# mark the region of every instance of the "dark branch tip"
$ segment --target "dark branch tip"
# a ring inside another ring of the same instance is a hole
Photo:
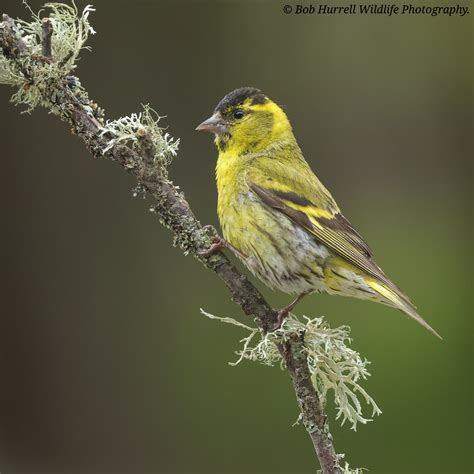
[[[51,20],[47,16],[42,19],[42,54],[44,58],[51,59],[52,55],[52,42],[53,26]]]

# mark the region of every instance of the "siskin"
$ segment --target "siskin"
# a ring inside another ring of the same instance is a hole
[[[219,154],[216,169],[218,196],[218,213],[224,238],[217,237],[213,245],[205,254],[209,256],[223,247],[231,249],[242,261],[249,270],[271,288],[298,295],[296,299],[278,313],[279,325],[304,295],[316,292],[324,292],[370,300],[399,309],[440,338],[417,312],[408,298],[384,273],[373,259],[373,252],[341,212],[333,197],[315,175],[305,160],[294,136],[291,125],[284,111],[256,88],[245,87],[232,91],[220,101],[211,117],[199,125],[196,130],[213,132]]]

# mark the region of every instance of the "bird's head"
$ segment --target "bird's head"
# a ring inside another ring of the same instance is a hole
[[[244,87],[235,90],[224,97],[217,105],[212,116],[198,126],[195,130],[215,133],[215,142],[219,150],[239,154],[256,152],[265,148],[271,143],[276,143],[292,136],[291,126],[283,110],[266,96],[258,89],[250,87]]]

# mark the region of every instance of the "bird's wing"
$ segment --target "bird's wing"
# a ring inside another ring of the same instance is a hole
[[[275,174],[275,164],[272,164],[271,174],[267,174],[265,168],[259,167],[249,171],[247,175],[247,182],[250,188],[266,206],[285,215],[295,223],[314,235],[315,239],[325,245],[335,253],[351,264],[380,281],[397,292],[400,296],[404,295],[388,278],[372,259],[372,251],[346,218],[343,216],[333,198],[308,167],[303,169],[285,167],[284,172],[278,172],[279,164]]]
[[[364,241],[340,211],[331,195],[312,172],[305,161],[297,159],[289,166],[270,158],[256,166],[251,166],[247,173],[247,184],[263,204],[276,212],[280,212],[313,235],[316,240],[325,245],[335,253],[354,266],[374,279],[366,281],[369,286],[385,298],[387,303],[400,309],[438,337],[441,338],[417,312],[415,307],[408,298],[383,272],[372,259],[372,252]]]

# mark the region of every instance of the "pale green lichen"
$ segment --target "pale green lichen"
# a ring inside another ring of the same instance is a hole
[[[146,132],[153,145],[155,156],[154,155],[155,162],[163,167],[163,171],[169,165],[172,159],[177,153],[179,145],[179,139],[174,139],[168,132],[163,133],[164,129],[158,125],[159,121],[163,118],[147,104],[142,106],[144,110],[138,114],[134,113],[129,116],[123,117],[116,120],[106,122],[100,134],[108,139],[107,145],[103,150],[104,154],[118,144],[123,143],[131,144],[133,146],[138,145],[141,135]]]
[[[350,468],[349,464],[346,462],[342,468],[344,474],[363,474],[365,470],[366,471],[370,471],[368,469],[364,468]]]
[[[339,454],[337,455],[338,461],[338,466],[342,471],[345,474],[363,474],[365,470],[366,471],[370,471],[368,469],[364,468],[351,468],[347,462],[346,463],[345,461],[343,466],[341,462],[345,459],[345,454]],[[321,474],[324,472],[321,470],[317,470],[317,474]]]
[[[75,69],[81,50],[89,48],[85,44],[91,34],[96,34],[89,22],[89,15],[95,9],[89,4],[80,12],[74,3],[70,5],[59,3],[47,3],[41,11],[36,13],[24,2],[31,14],[31,21],[26,21],[19,19],[15,20],[17,39],[24,44],[23,51],[17,50],[13,58],[0,53],[0,83],[17,87],[17,92],[11,97],[14,104],[27,106],[26,112],[31,112],[36,106],[43,106],[53,113],[66,116],[71,112],[65,109],[71,100],[81,104],[83,108],[90,111],[91,116],[100,117],[103,111],[96,110],[97,106],[90,101],[84,91],[78,78],[70,75]],[[177,152],[179,141],[173,138],[157,125],[161,118],[153,109],[145,105],[142,112],[108,122],[104,125],[100,121],[101,134],[107,141],[102,153],[106,153],[117,144],[124,143],[136,147],[142,134],[146,134],[153,144],[156,164],[162,167],[163,174]],[[46,14],[52,24],[52,58],[43,58],[42,53],[42,30],[43,18]],[[69,96],[63,101],[65,93]]]
[[[253,328],[237,321],[232,318],[221,318],[208,313],[201,309],[202,314],[209,318],[240,327],[248,331],[249,335],[240,341],[243,345],[241,349],[236,352],[238,359],[229,365],[237,365],[245,359],[271,366],[277,364],[284,368],[284,361],[278,349],[277,344],[288,339],[293,333],[303,335],[304,347],[312,380],[324,404],[330,391],[332,392],[337,413],[336,419],[341,419],[342,425],[347,421],[351,424],[351,428],[355,431],[358,423],[364,424],[372,420],[363,415],[362,400],[370,407],[372,412],[371,416],[380,415],[381,411],[374,400],[361,386],[360,382],[366,379],[370,374],[367,369],[369,362],[348,346],[351,341],[349,335],[350,329],[347,325],[332,329],[322,317],[312,319],[305,317],[304,323],[292,314],[285,320],[281,328],[273,332],[262,334],[258,328]]]
[[[14,61],[4,55],[0,55],[0,83],[17,87],[18,91],[12,96],[12,102],[17,105],[27,105],[27,112],[31,112],[36,106],[44,106],[54,113],[58,113],[54,98],[54,93],[61,81],[75,69],[81,49],[88,49],[85,44],[90,34],[95,33],[89,22],[89,15],[94,9],[89,4],[80,13],[75,4],[69,5],[58,3],[48,3],[44,6],[48,11],[48,16],[53,26],[52,45],[53,60],[49,61],[42,58],[42,19],[40,15],[42,11],[36,14],[27,6],[33,16],[29,22],[19,19],[15,20],[18,32],[27,47],[27,54],[20,53]]]
[[[74,3],[67,5],[63,3],[59,3],[51,2],[44,5],[48,17],[51,21],[53,27],[52,46],[54,61],[60,65],[63,71],[70,72],[75,68],[80,53],[82,49],[90,50],[90,47],[85,45],[90,35],[96,33],[89,21],[89,14],[95,10],[92,5],[88,5],[80,12]],[[32,21],[28,22],[20,19],[16,19],[16,23],[24,33],[23,39],[27,42],[31,53],[41,55],[42,21],[42,17],[43,9],[36,14],[30,10],[32,14]]]

